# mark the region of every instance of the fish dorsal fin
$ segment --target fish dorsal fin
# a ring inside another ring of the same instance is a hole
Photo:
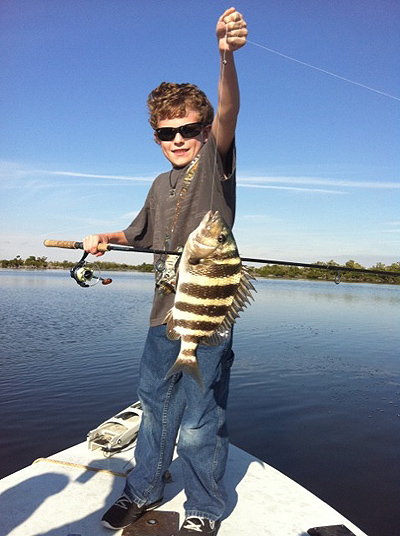
[[[163,322],[167,324],[167,335],[168,339],[173,340],[178,340],[181,336],[176,332],[174,328],[173,309],[171,308],[167,314]]]
[[[251,303],[250,298],[254,300],[252,295],[252,291],[256,292],[251,280],[255,280],[254,276],[252,275],[247,267],[242,266],[242,271],[241,278],[236,291],[231,305],[224,319],[216,331],[211,336],[201,340],[201,343],[212,346],[221,344],[229,335],[231,329],[236,320],[247,305]]]

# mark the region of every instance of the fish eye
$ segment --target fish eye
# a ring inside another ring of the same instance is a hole
[[[218,242],[222,244],[225,243],[226,239],[226,235],[222,234],[221,233],[218,237]]]

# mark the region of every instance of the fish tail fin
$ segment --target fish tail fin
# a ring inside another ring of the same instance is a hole
[[[196,356],[191,357],[189,358],[185,356],[178,355],[178,356],[175,362],[168,372],[167,371],[166,379],[180,372],[186,373],[196,381],[204,391],[204,386],[201,375],[200,370]]]

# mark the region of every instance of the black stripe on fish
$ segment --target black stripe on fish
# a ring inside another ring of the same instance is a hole
[[[200,297],[204,299],[224,299],[230,297],[234,295],[238,286],[237,284],[226,284],[219,286],[218,285],[212,286],[206,286],[189,283],[181,283],[178,290],[185,294],[196,297]]]
[[[196,304],[179,301],[174,304],[174,308],[184,312],[187,312],[201,316],[207,315],[210,316],[221,316],[227,313],[228,305],[212,305]]]
[[[185,341],[191,343],[193,343],[197,344],[198,342],[198,337],[193,335],[187,334],[185,336]]]
[[[189,348],[182,350],[180,353],[181,356],[190,357],[195,356],[196,352],[196,348]],[[198,342],[198,337],[197,340]]]
[[[200,264],[196,266],[196,275],[207,277],[211,279],[218,278],[225,278],[230,277],[237,274],[241,271],[241,264],[239,259],[239,262],[235,264]]]
[[[176,319],[174,323],[175,327],[181,327],[185,329],[200,331],[206,331],[210,332],[216,329],[220,325],[220,321],[213,322],[211,317],[209,321],[201,320],[196,320]],[[186,335],[185,338],[186,341]]]

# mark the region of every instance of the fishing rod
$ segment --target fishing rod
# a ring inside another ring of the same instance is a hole
[[[255,258],[241,257],[241,261],[266,264],[312,268],[321,269],[335,272],[335,283],[339,284],[341,279],[340,272],[352,272],[396,277],[400,276],[400,272],[370,269],[333,265],[317,264]],[[100,252],[115,251],[156,254],[163,255],[173,255],[180,256],[183,252],[172,251],[160,249],[155,249],[100,243],[97,247]],[[81,259],[70,271],[71,277],[75,279],[80,286],[90,286],[87,281],[91,281],[94,276],[94,271],[84,262],[89,252],[85,252]],[[48,239],[43,241],[46,247],[54,247],[70,249],[83,249],[83,242],[51,240]],[[101,279],[103,285],[111,284],[111,279]]]

